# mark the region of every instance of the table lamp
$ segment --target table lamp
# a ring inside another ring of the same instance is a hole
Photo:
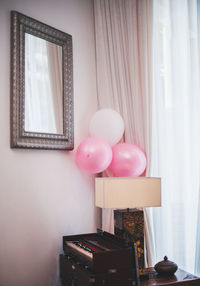
[[[144,269],[144,217],[142,207],[150,207],[161,206],[161,178],[139,177],[135,178],[117,177],[101,177],[95,178],[95,202],[97,207],[114,209],[114,234],[129,241],[137,244],[138,256],[138,261],[140,274],[142,274]]]

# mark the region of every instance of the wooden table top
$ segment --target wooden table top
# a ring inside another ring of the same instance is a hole
[[[140,282],[140,286],[173,286],[171,285],[178,286],[200,286],[200,278],[185,271],[180,269],[177,270],[173,276],[169,277],[164,277],[157,274],[153,269],[154,268],[149,268],[148,271],[150,274],[149,273],[149,278],[148,280],[144,280]]]

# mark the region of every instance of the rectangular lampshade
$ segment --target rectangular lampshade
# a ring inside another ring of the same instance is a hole
[[[161,179],[159,178],[142,177],[132,178],[110,177],[106,177],[104,178],[95,178],[95,199],[97,207],[106,208],[118,209],[131,208],[150,207],[161,206]]]

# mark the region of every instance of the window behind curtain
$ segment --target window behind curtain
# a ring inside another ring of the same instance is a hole
[[[177,263],[179,267],[194,272],[195,265],[196,245],[198,215],[199,183],[200,133],[200,84],[199,55],[199,39],[197,5],[197,0],[154,0],[154,13],[153,28],[154,32],[153,45],[153,92],[152,161],[151,175],[162,177],[162,194],[163,202],[161,208],[153,210],[153,218],[155,233],[155,238],[156,260],[161,260],[166,255]]]

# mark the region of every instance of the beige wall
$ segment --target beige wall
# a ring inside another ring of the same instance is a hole
[[[59,285],[58,272],[58,255],[62,250],[62,235],[95,231],[98,218],[94,205],[94,177],[78,169],[74,161],[74,152],[10,149],[9,101],[10,45],[10,10],[16,10],[73,35],[74,79],[75,126],[75,147],[81,141],[88,136],[88,126],[90,118],[97,108],[96,94],[93,15],[92,0],[0,0],[0,286],[46,286]]]

